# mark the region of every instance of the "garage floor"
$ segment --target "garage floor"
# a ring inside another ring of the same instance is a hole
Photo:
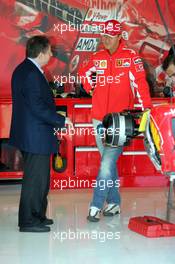
[[[171,238],[147,238],[131,231],[127,228],[128,222],[130,217],[147,215],[156,216],[165,219],[166,213],[167,188],[124,188],[121,190],[122,198],[122,212],[120,216],[108,217],[103,217],[99,223],[90,223],[86,221],[87,210],[92,194],[92,190],[78,190],[50,191],[49,200],[48,216],[54,219],[54,224],[50,233],[19,233],[17,226],[17,216],[20,191],[21,185],[0,185],[0,263],[12,264],[41,264],[87,264],[91,263],[100,264],[147,264],[151,263],[164,264],[175,264],[175,237]],[[175,211],[171,212],[171,222],[175,223]]]

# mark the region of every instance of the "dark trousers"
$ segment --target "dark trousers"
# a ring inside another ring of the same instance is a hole
[[[19,209],[19,220],[18,224],[20,227],[33,226],[38,224],[46,217],[47,201],[47,196],[49,191],[50,181],[50,156],[46,155],[34,154],[26,152],[22,152],[23,156],[24,164],[24,175],[23,177],[21,193]]]

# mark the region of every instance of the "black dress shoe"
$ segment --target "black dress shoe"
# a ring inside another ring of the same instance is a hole
[[[41,219],[41,223],[45,225],[51,225],[55,222],[51,219],[46,218],[42,220]]]
[[[20,227],[19,230],[21,232],[34,232],[38,233],[37,232],[39,233],[44,232],[48,232],[50,231],[50,227],[46,226],[42,224],[40,224],[40,225],[28,227]]]

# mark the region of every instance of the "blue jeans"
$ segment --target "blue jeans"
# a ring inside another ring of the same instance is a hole
[[[94,190],[93,199],[90,206],[94,206],[100,209],[102,209],[106,201],[109,204],[114,203],[120,205],[121,200],[120,198],[119,187],[118,170],[117,172],[116,162],[121,154],[123,149],[122,147],[114,147],[116,148],[104,146],[102,142],[102,139],[99,134],[96,133],[96,143],[101,155],[101,162]],[[97,125],[102,122],[101,121],[94,119],[93,120],[94,129],[96,129]]]

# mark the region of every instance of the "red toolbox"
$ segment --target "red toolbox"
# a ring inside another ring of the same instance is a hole
[[[136,217],[130,218],[128,226],[128,228],[135,232],[136,232],[147,237],[153,238],[156,237],[166,237],[175,236],[175,224],[168,222],[156,217],[148,216],[145,216],[141,217]]]

